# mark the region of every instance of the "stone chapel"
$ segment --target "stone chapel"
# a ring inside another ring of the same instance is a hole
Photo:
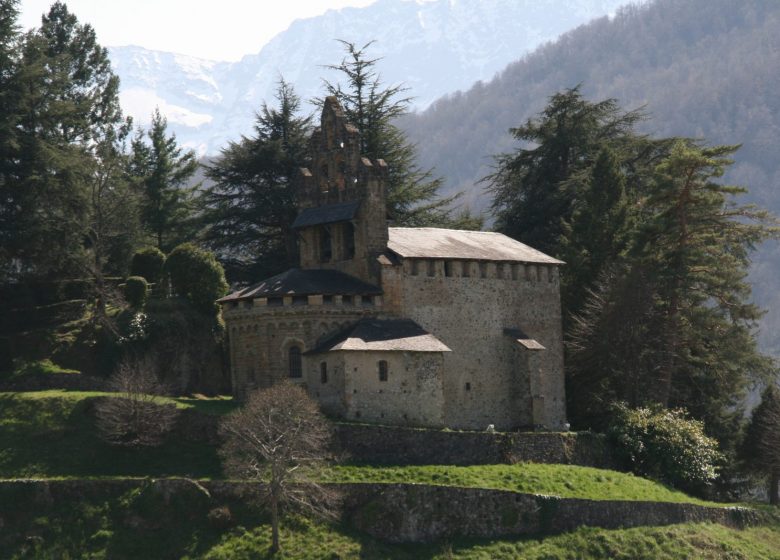
[[[340,418],[384,424],[483,430],[492,424],[497,429],[561,429],[566,421],[565,410],[562,335],[558,267],[564,263],[499,233],[428,228],[388,227],[385,186],[387,163],[360,156],[359,131],[349,123],[335,97],[326,98],[319,126],[310,137],[311,169],[301,169],[298,181],[298,216],[293,225],[299,240],[300,266],[219,299],[228,333],[233,392],[240,399],[250,390],[286,380],[301,383],[327,414]]]

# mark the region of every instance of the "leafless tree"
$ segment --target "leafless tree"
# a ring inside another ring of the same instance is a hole
[[[148,357],[138,359],[130,358],[121,362],[111,379],[112,387],[119,395],[103,399],[96,406],[97,425],[102,438],[112,444],[128,446],[159,446],[174,426],[178,416],[178,410],[175,405],[159,403],[159,396],[165,393],[163,386],[158,382],[154,358]]]
[[[221,450],[226,471],[233,476],[263,482],[262,498],[270,507],[272,527],[272,554],[279,550],[279,519],[281,506],[325,517],[335,517],[338,503],[337,493],[316,483],[313,478],[328,456],[331,434],[328,422],[321,413],[318,406],[301,387],[287,383],[251,393],[244,407],[224,419],[219,427],[225,442]]]

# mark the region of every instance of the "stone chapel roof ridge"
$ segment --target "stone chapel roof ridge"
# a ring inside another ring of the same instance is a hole
[[[415,228],[391,227],[389,231],[388,249],[401,257],[412,258],[499,261],[512,261],[530,263],[560,265],[565,263],[503,234],[492,232],[457,230],[427,227]]]
[[[218,300],[219,303],[262,297],[272,297],[310,295],[379,295],[383,292],[380,288],[340,271],[323,269],[306,269],[292,268],[282,273],[264,280],[251,286],[235,292]]]
[[[316,354],[333,351],[391,351],[414,352],[451,352],[450,348],[415,322],[409,319],[387,319],[365,318],[322,342],[306,354]]]

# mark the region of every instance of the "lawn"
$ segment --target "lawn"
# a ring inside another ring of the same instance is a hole
[[[340,465],[329,468],[324,475],[325,479],[332,482],[383,483],[402,483],[409,482],[462,487],[473,487],[552,495],[569,498],[679,502],[696,503],[704,505],[723,505],[698,500],[686,494],[666,487],[656,482],[627,473],[587,467],[553,464],[520,463],[512,465],[443,466],[437,465],[393,467],[380,467]]]

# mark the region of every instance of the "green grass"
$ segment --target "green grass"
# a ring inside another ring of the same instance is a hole
[[[336,466],[329,468],[324,477],[332,482],[383,483],[421,483],[452,486],[473,487],[552,495],[569,498],[679,502],[696,503],[706,505],[722,505],[695,499],[686,494],[666,487],[656,482],[626,473],[580,466],[522,463],[513,465],[437,466],[375,467],[361,466]]]
[[[96,397],[105,397],[108,393],[90,392],[47,391],[23,393],[0,393],[0,478],[41,477],[183,476],[206,478],[222,476],[220,461],[216,449],[207,445],[172,439],[160,448],[135,450],[110,446],[98,437],[93,415],[90,411]],[[193,398],[176,404],[183,408],[198,408],[203,406]],[[226,405],[206,405],[211,408]]]
[[[129,449],[110,446],[98,437],[91,408],[95,400],[112,393],[51,390],[21,393],[0,393],[0,478],[105,477],[181,476],[193,478],[219,478],[223,476],[217,451],[213,446],[170,438],[166,445],[152,449]],[[343,465],[331,467],[322,475],[323,481],[362,483],[417,483],[484,488],[589,499],[610,499],[706,503],[646,479],[614,471],[567,465],[547,465],[526,463],[513,465],[376,467]],[[237,405],[230,399],[181,398],[171,399],[161,397],[159,401],[172,403],[181,408],[212,414],[225,414]]]

